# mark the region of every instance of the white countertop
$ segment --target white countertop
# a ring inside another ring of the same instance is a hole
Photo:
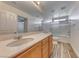
[[[50,35],[52,34],[50,33],[38,33],[40,34],[29,35],[22,38],[31,38],[35,39],[27,43],[23,44],[19,46],[11,47],[10,47],[6,45],[12,42],[16,40],[12,39],[3,41],[0,41],[0,57],[3,58],[8,57],[12,57],[23,51],[27,49],[38,42]]]

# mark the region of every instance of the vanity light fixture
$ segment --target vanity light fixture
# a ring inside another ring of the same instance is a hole
[[[54,20],[54,22],[65,21],[67,19],[57,19],[59,20]]]
[[[66,8],[66,6],[64,6],[60,8],[62,9],[60,10],[65,10]]]
[[[38,0],[37,4],[39,5],[40,3]]]
[[[40,3],[39,1],[32,1],[33,5],[41,12]]]
[[[38,1],[33,1],[37,6],[40,5],[40,2]]]

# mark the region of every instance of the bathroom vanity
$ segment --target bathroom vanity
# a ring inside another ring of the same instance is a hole
[[[51,33],[37,33],[39,34],[34,34],[26,36],[26,35],[22,38],[24,39],[21,39],[22,41],[19,41],[19,44],[18,41],[17,41],[13,39],[8,40],[4,41],[2,42],[4,42],[3,46],[0,50],[0,57],[7,57],[20,58],[46,58],[50,57],[53,51],[53,45],[52,41],[53,41]],[[33,38],[33,40],[28,41],[30,38]],[[27,42],[25,42],[25,40],[24,40],[25,38]],[[0,43],[1,46],[3,44],[1,43]],[[28,37],[29,39],[27,40]],[[22,44],[23,41],[24,43]],[[12,41],[12,45],[11,43]],[[13,42],[14,42],[14,43],[13,44]],[[17,44],[14,44],[15,43]],[[2,51],[1,52],[1,50],[2,50]]]
[[[51,56],[52,52],[52,46],[53,48],[52,44],[53,46],[52,42],[52,38],[51,35],[38,42],[32,46],[28,49],[27,49],[15,57],[22,58],[47,58]]]

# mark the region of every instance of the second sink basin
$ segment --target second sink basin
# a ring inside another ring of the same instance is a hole
[[[14,47],[22,45],[29,42],[33,40],[33,38],[26,38],[18,40],[12,42],[7,45],[9,47]]]

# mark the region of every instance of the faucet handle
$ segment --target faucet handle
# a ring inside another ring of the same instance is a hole
[[[22,35],[20,35],[19,34],[18,39],[21,39],[22,37]]]

